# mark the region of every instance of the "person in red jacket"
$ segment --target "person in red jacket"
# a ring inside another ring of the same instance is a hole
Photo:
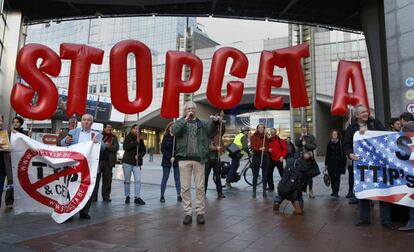
[[[272,128],[270,132],[271,136],[269,139],[269,148],[271,149],[270,156],[268,171],[267,176],[268,191],[274,191],[275,187],[274,188],[274,183],[273,176],[274,168],[277,167],[279,174],[282,179],[283,175],[283,162],[284,158],[287,154],[288,150],[288,147],[285,141],[278,136],[277,131],[276,129]]]
[[[260,123],[259,123],[255,132],[250,138],[251,148],[253,152],[252,164],[253,178],[253,198],[256,198],[256,194],[257,180],[260,168],[262,169],[263,187],[263,198],[267,197],[266,189],[267,181],[267,172],[269,160],[269,150],[268,139],[265,132],[265,125]]]

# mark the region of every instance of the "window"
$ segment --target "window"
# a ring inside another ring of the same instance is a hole
[[[108,85],[106,84],[101,84],[100,87],[100,93],[107,93],[108,89]]]
[[[89,94],[96,94],[97,90],[97,85],[90,85],[89,88]]]
[[[156,88],[160,88],[164,86],[164,81],[160,80],[158,82],[157,80],[156,87]]]

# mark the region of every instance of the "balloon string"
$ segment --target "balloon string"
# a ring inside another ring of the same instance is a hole
[[[220,124],[219,129],[218,148],[217,157],[218,155],[218,163],[220,163],[220,155],[221,157],[220,151],[221,147],[222,133],[222,126],[223,122],[222,122],[221,118],[223,114],[223,110],[221,110],[220,115]]]
[[[140,133],[141,129],[139,125],[138,126],[139,117],[139,113],[137,113],[137,126],[138,124],[137,139],[138,140],[137,143],[138,141],[137,148],[137,157],[136,166],[139,166],[139,148],[141,139],[140,138]]]
[[[264,129],[264,133],[262,134],[264,134],[262,146],[263,150],[262,149],[261,156],[260,166],[261,168],[263,164],[264,154],[265,148],[264,150],[265,145],[266,135],[266,130],[268,118],[267,116],[269,115],[266,115]],[[269,110],[265,111],[268,112],[268,111]]]
[[[172,155],[173,159],[175,155],[175,146],[176,138],[174,134],[173,136],[173,144]],[[173,118],[173,122],[175,125],[176,119],[176,118]],[[167,133],[170,134],[170,132]]]

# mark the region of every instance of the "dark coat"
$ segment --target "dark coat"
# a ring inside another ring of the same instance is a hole
[[[173,144],[175,144],[175,146],[174,151],[175,149],[174,158],[175,158],[176,150],[176,143],[174,143],[174,137],[172,136],[168,133],[166,133],[163,138],[161,145],[161,151],[163,155],[162,158],[162,162],[161,164],[162,166],[171,167],[171,163],[170,160],[172,157],[173,148]],[[178,159],[176,159],[174,160],[173,167],[178,167]]]
[[[353,137],[355,132],[359,130],[360,126],[355,119],[348,127],[346,130],[343,140],[343,150],[346,156],[349,156],[349,154],[354,153],[353,150]],[[369,118],[367,124],[368,131],[369,130],[385,131],[386,129],[385,128],[379,120],[373,118]]]
[[[119,149],[119,145],[118,140],[116,136],[112,134],[112,136],[109,147],[106,147],[105,150],[101,151],[100,157],[100,161],[103,157],[107,157],[110,165],[110,167],[114,167],[116,165],[117,157],[117,153]]]
[[[286,142],[288,147],[288,151],[285,157],[285,159],[292,158],[294,157],[296,151],[295,147],[292,142]]]
[[[138,144],[137,137],[131,133],[129,133],[125,138],[123,145],[124,153],[122,161],[124,163],[136,166],[137,165],[137,161],[135,157],[137,154],[137,148]],[[143,158],[146,153],[146,148],[143,141],[142,138],[139,142],[138,166],[142,166],[143,162]]]
[[[338,172],[342,174],[346,173],[345,172],[346,161],[346,157],[342,147],[342,142],[340,139],[339,141],[335,143],[330,140],[327,145],[325,160],[325,166],[327,166],[329,171],[334,173]]]
[[[295,145],[296,145],[298,149],[297,151],[299,155],[304,152],[307,151],[314,151],[317,147],[317,143],[316,139],[313,135],[309,134],[303,136],[303,139],[302,138],[301,136],[296,139],[295,141]],[[304,146],[302,142],[302,141],[304,138],[305,144]]]

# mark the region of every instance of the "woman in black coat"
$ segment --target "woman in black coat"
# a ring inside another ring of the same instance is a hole
[[[331,133],[331,138],[327,145],[325,161],[325,165],[328,171],[331,181],[332,192],[331,196],[335,197],[339,197],[338,193],[340,186],[340,175],[345,173],[346,157],[342,147],[341,135],[338,130],[333,130]]]
[[[180,180],[180,176],[178,164],[178,160],[175,159],[176,149],[175,138],[172,133],[173,122],[170,122],[167,126],[165,130],[164,136],[161,145],[161,151],[163,155],[161,165],[163,169],[163,175],[161,183],[161,195],[160,202],[164,203],[165,201],[164,192],[165,194],[166,187],[170,172],[172,166],[174,170],[174,177],[177,195],[177,199],[180,203],[182,200],[180,193],[181,189]]]

